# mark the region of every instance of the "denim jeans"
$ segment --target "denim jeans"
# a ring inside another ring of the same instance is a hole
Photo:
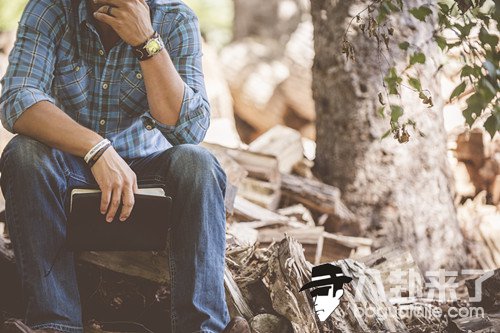
[[[64,332],[83,332],[80,301],[75,272],[74,255],[70,252],[57,253],[64,244],[70,187],[97,185],[91,172],[83,159],[50,147],[38,141],[22,135],[16,135],[7,145],[0,159],[1,187],[6,200],[6,218],[11,236],[27,307],[25,322],[34,329],[54,329]],[[229,321],[224,289],[225,216],[224,199],[226,177],[215,157],[202,147],[187,144],[173,147],[146,157],[126,161],[136,174],[139,186],[156,182],[164,185],[173,198],[173,209],[170,230],[171,312],[172,332],[221,332]]]

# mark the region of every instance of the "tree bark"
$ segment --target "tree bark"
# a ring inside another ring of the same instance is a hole
[[[419,130],[426,134],[424,138],[413,132],[409,143],[401,144],[391,138],[380,140],[384,132],[390,127],[388,118],[383,119],[376,114],[379,107],[378,93],[383,91],[382,80],[388,67],[384,58],[378,56],[376,39],[363,35],[354,20],[348,36],[355,48],[356,61],[347,61],[341,51],[345,31],[352,18],[368,5],[368,1],[342,1],[316,0],[311,2],[314,27],[315,51],[316,55],[313,68],[313,90],[317,114],[317,148],[316,171],[324,181],[339,188],[348,207],[355,215],[363,236],[374,237],[376,246],[405,243],[410,248],[420,267],[424,270],[442,267],[456,268],[462,265],[465,255],[462,236],[458,225],[449,178],[446,156],[446,140],[442,116],[442,102],[438,94],[438,81],[435,76],[437,63],[433,57],[437,54],[431,43],[425,43],[432,35],[433,23],[423,23],[411,18],[407,10],[391,18],[395,32],[390,43],[392,58],[399,71],[408,64],[407,57],[396,44],[406,40],[412,45],[418,45],[427,56],[427,63],[417,68],[423,88],[431,91],[435,106],[430,110],[418,99],[418,94],[403,87],[400,100],[407,116],[416,121]],[[406,8],[422,5],[423,1],[405,2]]]

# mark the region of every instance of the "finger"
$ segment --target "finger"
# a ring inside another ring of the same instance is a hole
[[[125,3],[125,1],[121,0],[94,0],[94,3],[100,5],[111,5],[115,7],[119,7]]]
[[[111,198],[112,191],[111,191],[107,189],[103,189],[101,195],[101,200],[100,211],[102,215],[106,214]]]
[[[108,222],[112,222],[120,204],[122,191],[121,187],[114,187],[111,202],[107,215],[106,220]]]
[[[107,24],[113,27],[118,21],[115,17],[111,16],[104,12],[100,12],[101,8],[103,8],[102,6],[98,11],[94,12],[94,16],[97,20]],[[112,9],[116,12],[117,10],[116,8]],[[112,14],[114,15],[113,12],[112,10]],[[108,9],[106,8],[105,8],[106,10]]]
[[[121,210],[120,221],[125,221],[130,215],[134,205],[135,201],[133,190],[132,186],[127,186],[123,188],[122,200],[123,204]]]

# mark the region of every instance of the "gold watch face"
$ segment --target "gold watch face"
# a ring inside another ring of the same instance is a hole
[[[161,50],[161,46],[158,40],[156,39],[152,39],[146,44],[145,48],[149,55],[151,55],[155,54]]]

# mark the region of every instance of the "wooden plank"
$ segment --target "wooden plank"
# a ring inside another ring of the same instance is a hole
[[[302,145],[301,134],[296,130],[280,125],[276,125],[252,142],[249,146],[249,150],[253,152],[257,152],[274,156],[278,159],[280,173],[290,173],[294,165],[303,159],[304,155],[304,150]]]
[[[353,213],[346,206],[341,199],[340,191],[338,188],[325,184],[313,179],[309,179],[298,176],[282,174],[282,178],[281,187],[283,195],[303,204],[307,207],[318,212],[333,215],[345,221],[352,221],[354,217]]]

